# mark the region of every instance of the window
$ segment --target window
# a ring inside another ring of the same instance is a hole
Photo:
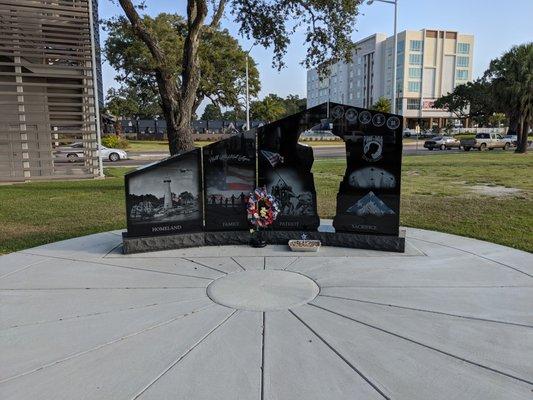
[[[403,66],[404,62],[404,54],[402,53],[397,56],[397,67],[399,67]]]
[[[419,81],[409,81],[408,84],[408,91],[411,92],[420,92],[421,84]]]
[[[470,44],[468,43],[458,43],[457,46],[457,53],[465,54],[469,54],[470,52]]]
[[[401,53],[404,52],[405,48],[405,41],[399,41],[397,44],[397,53]]]
[[[409,64],[412,65],[422,65],[422,54],[410,54],[409,57]]]
[[[458,56],[457,59],[457,67],[469,67],[469,58],[465,56]]]
[[[412,99],[413,98],[409,98],[408,100],[407,98],[407,109],[410,110],[419,110],[420,108],[420,99],[416,98]]]
[[[409,68],[409,78],[421,78],[422,76],[422,68]]]
[[[468,70],[457,70],[456,73],[456,79],[459,80],[468,80]]]
[[[423,47],[423,42],[420,40],[411,40],[410,43],[410,50],[413,51],[422,51]]]

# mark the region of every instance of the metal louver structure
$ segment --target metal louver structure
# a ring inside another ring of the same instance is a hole
[[[96,0],[0,0],[0,181],[19,181],[43,179],[87,178],[99,176],[103,170],[98,155],[99,132],[98,87],[101,82],[98,50],[95,45],[98,41]],[[60,148],[75,142],[83,143],[82,151],[77,162],[69,163],[57,156]]]

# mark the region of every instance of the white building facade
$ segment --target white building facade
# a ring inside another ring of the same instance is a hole
[[[473,35],[462,34],[458,32],[432,29],[424,29],[420,31],[403,31],[398,34],[397,59],[397,108],[396,112],[404,116],[404,127],[414,128],[417,124],[422,128],[443,127],[457,117],[445,111],[433,108],[433,103],[437,98],[450,92],[457,86],[472,80],[472,72],[474,41]],[[381,33],[377,33],[356,43],[357,49],[350,63],[340,62],[331,67],[330,74],[321,80],[316,69],[307,70],[307,106],[311,107],[329,101],[369,108],[381,97],[392,99],[393,36],[389,37]]]

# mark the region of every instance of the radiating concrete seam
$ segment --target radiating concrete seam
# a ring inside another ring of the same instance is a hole
[[[288,268],[295,264],[297,261],[301,259],[301,257],[297,256],[299,257],[297,257],[293,260],[290,262],[289,263],[286,267],[283,268],[283,270],[288,270]]]
[[[212,267],[196,261],[192,259],[183,257],[179,257],[182,259],[192,262],[196,264],[207,268],[215,271],[220,272],[227,275],[228,273],[228,272]]]
[[[105,258],[112,252],[119,247],[121,247],[123,245],[122,241],[119,243],[110,250],[102,257],[100,258]],[[111,234],[113,234],[112,232]]]
[[[530,277],[533,278],[533,275],[519,269],[520,268],[514,267],[509,265],[485,256],[466,250],[449,245],[447,245],[426,240],[413,237],[413,239],[425,242],[431,244],[438,245],[444,247],[449,248],[469,254],[500,265],[507,268],[511,269]],[[510,248],[512,250],[518,250],[514,249]]]
[[[57,259],[74,262],[92,264],[100,266],[105,266],[125,269],[156,273],[170,275],[189,277],[193,278],[213,280],[213,278],[202,277],[198,276],[171,272],[165,271],[154,270],[146,268],[120,265],[112,264],[112,263],[93,260],[81,259],[77,259],[68,257],[52,256],[40,256],[45,257],[52,259]],[[29,252],[24,254],[30,254]]]
[[[238,267],[239,267],[244,271],[248,270],[232,256],[229,258],[236,263]]]
[[[533,386],[533,382],[496,369],[476,362],[454,354],[423,343],[418,341],[388,330],[356,319],[318,305],[309,302],[309,305],[349,320],[377,330],[404,340],[447,356],[470,364],[487,370],[522,382]]]
[[[483,317],[468,316],[437,311],[397,305],[364,300],[326,294],[322,294],[321,297],[326,297],[336,299],[352,301],[381,306],[390,307],[420,312],[435,314],[466,319],[487,322],[516,326],[528,328],[533,328],[533,325],[530,325],[512,322],[482,318]]]
[[[138,290],[149,289],[147,290],[156,289],[206,289],[207,285],[205,286],[160,286],[132,287],[74,287],[47,288],[0,288],[0,291],[34,291],[40,290],[44,291],[67,290]]]
[[[24,327],[40,325],[50,323],[67,321],[71,320],[115,313],[152,307],[176,303],[183,303],[206,299],[206,296],[196,298],[192,299],[163,302],[156,303],[134,307],[130,307],[116,310],[107,311],[84,314],[66,317],[61,318],[52,320],[45,320],[22,324],[9,326],[10,327],[0,328],[0,331],[3,331],[11,329]]]
[[[297,315],[292,309],[288,311],[298,320],[318,338],[334,353],[347,365],[355,372],[365,381],[377,392],[384,398],[387,400],[391,400],[379,387],[366,376],[354,365],[348,360],[337,350],[319,334]],[[312,305],[311,303],[308,304]]]
[[[265,394],[265,345],[266,323],[266,314],[263,310],[262,315],[262,330],[261,353],[261,371],[260,388],[261,400],[264,400]]]
[[[16,273],[21,272],[40,263],[47,261],[49,261],[46,259],[42,259],[44,260],[38,260],[22,267],[19,269],[10,272],[0,276],[0,280],[1,279]]]
[[[172,363],[159,374],[148,384],[135,395],[132,398],[132,400],[136,400],[152,386],[162,377],[168,372],[206,339],[221,326],[225,323],[234,315],[240,310],[235,310],[227,316],[199,340],[191,347],[182,354],[177,360]]]
[[[0,384],[31,374],[44,369],[58,364],[84,355],[98,350],[116,343],[163,326],[167,325],[180,319],[199,312],[213,306],[215,304],[208,304],[208,305],[184,314],[181,314],[170,319],[143,329],[139,331],[129,334],[80,352],[74,353],[65,357],[42,365],[31,370],[20,373],[4,379],[0,380]]]
[[[505,288],[533,288],[533,283],[530,285],[326,285],[322,288],[398,288],[402,289],[423,288],[443,288],[464,289],[468,289],[477,288],[482,289]]]

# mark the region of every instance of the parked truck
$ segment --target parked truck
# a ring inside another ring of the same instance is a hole
[[[500,134],[492,133],[477,133],[474,139],[464,139],[460,141],[461,146],[465,151],[469,151],[472,149],[477,149],[480,151],[487,150],[492,150],[496,148],[500,148],[506,150],[508,150],[511,145],[508,141],[504,141]]]

